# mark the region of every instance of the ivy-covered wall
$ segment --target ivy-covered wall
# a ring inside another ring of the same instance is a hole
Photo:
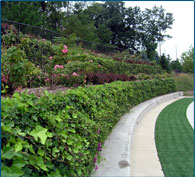
[[[123,82],[119,81],[103,85],[93,86],[86,88],[80,87],[74,90],[70,90],[67,94],[57,93],[59,94],[51,94],[45,93],[45,96],[38,98],[32,94],[31,95],[24,93],[21,94],[15,93],[13,98],[2,98],[1,119],[2,138],[1,155],[1,172],[2,176],[13,176],[17,177],[22,176],[26,177],[29,176],[89,176],[92,170],[100,159],[99,153],[105,140],[113,127],[124,113],[128,111],[132,107],[144,101],[160,95],[166,94],[175,91],[175,85],[174,81],[170,79],[164,80],[151,80],[136,82]]]

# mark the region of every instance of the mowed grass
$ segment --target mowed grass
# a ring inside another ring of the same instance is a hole
[[[158,155],[160,160],[163,171],[165,176],[169,177],[173,176],[174,177],[180,177],[185,176],[187,177],[194,176],[194,131],[187,119],[186,115],[186,111],[188,106],[193,100],[193,98],[184,98],[173,103],[167,106],[160,114],[157,120],[155,130],[155,138]]]

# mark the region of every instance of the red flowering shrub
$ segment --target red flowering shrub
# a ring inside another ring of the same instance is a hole
[[[109,83],[117,80],[126,81],[135,81],[136,79],[136,77],[135,76],[119,75],[110,73],[110,74],[94,73],[88,73],[86,76],[86,80],[88,83],[99,84]]]

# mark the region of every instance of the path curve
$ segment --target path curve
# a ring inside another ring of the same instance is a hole
[[[186,113],[188,120],[193,129],[194,129],[194,100],[188,107]]]
[[[131,154],[131,160],[130,158],[131,164],[131,171],[130,175],[133,176],[164,176],[159,159],[157,153],[156,145],[155,144],[155,126],[158,116],[163,109],[170,104],[184,97],[178,97],[180,98],[175,98],[160,104],[153,109],[148,112],[144,115],[143,115],[142,119],[136,127],[132,143]]]
[[[144,115],[158,105],[174,98],[181,97],[183,94],[183,92],[174,92],[176,93],[172,93],[153,98],[153,99],[143,102],[131,109],[130,112],[123,115],[110,134],[107,138],[102,149],[101,154],[102,159],[100,164],[96,164],[98,165],[98,169],[96,171],[95,168],[91,174],[91,176],[130,176],[131,172],[132,163],[130,160],[130,158],[132,154],[130,154],[132,146],[132,140],[134,136],[134,131],[137,125],[141,120],[143,116]]]

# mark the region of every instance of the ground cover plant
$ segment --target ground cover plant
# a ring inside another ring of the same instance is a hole
[[[193,129],[189,123],[186,116],[186,110],[188,106],[193,100],[193,98],[184,98],[173,103],[165,108],[160,114],[157,120],[155,130],[155,137],[157,150],[163,171],[165,176],[194,176],[194,134]]]
[[[1,172],[2,176],[46,176],[89,176],[93,168],[98,169],[97,162],[100,158],[99,153],[108,135],[121,116],[131,108],[139,103],[157,96],[175,91],[175,85],[173,80],[169,79],[163,80],[151,80],[136,82],[125,82],[119,81],[108,84],[89,87],[84,88],[80,87],[74,90],[70,90],[67,94],[57,93],[59,94],[48,94],[46,91],[45,96],[38,98],[32,94],[15,93],[12,99],[8,97],[2,99],[1,117],[2,138],[1,155]]]

